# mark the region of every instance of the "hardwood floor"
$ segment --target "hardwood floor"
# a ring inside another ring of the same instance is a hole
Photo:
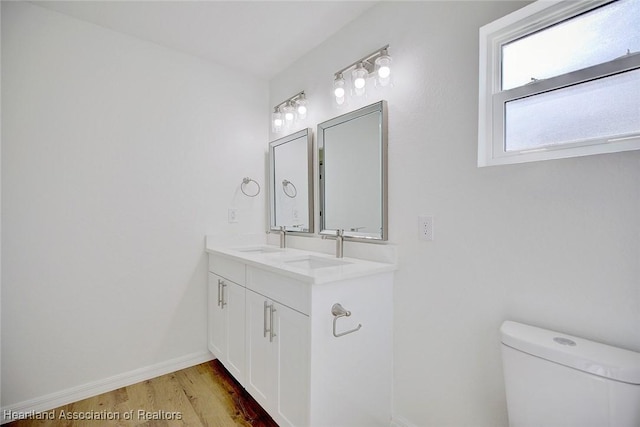
[[[185,426],[234,427],[238,426],[277,427],[276,423],[264,411],[228,373],[218,361],[212,361],[76,402],[39,414],[43,419],[22,419],[5,425],[12,427],[49,426],[82,427],[115,426],[146,426],[150,427]],[[94,419],[90,420],[86,417],[91,415]]]

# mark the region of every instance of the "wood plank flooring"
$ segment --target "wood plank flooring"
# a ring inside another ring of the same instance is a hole
[[[268,415],[229,374],[217,360],[208,362],[70,404],[39,415],[48,419],[24,419],[5,424],[11,427],[52,426],[79,427],[117,426],[156,427],[190,426],[225,427],[278,427]],[[86,419],[88,415],[99,419]]]

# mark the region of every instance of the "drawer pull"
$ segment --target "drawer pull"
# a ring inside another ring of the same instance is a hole
[[[270,306],[270,326],[269,330],[270,334],[269,341],[273,343],[273,339],[276,335],[274,331],[273,319],[273,315],[276,310],[273,303]]]
[[[227,286],[227,285],[223,280],[222,284],[221,301],[221,307],[223,310],[226,304],[227,306],[227,302],[225,302],[225,289]]]
[[[266,300],[264,301],[263,314],[263,337],[266,337],[269,330],[267,327],[267,310],[270,306],[268,305]]]
[[[273,343],[273,339],[276,335],[273,329],[273,314],[276,310],[273,303],[269,305],[265,299],[263,309],[263,316],[264,316],[263,320],[264,324],[263,331],[263,337],[267,337],[267,331],[269,334],[269,341]],[[269,317],[268,322],[269,320],[269,328],[267,328],[267,317]],[[269,311],[269,315],[267,315],[267,311]]]
[[[351,316],[351,312],[347,310],[339,303],[336,303],[332,306],[331,313],[334,316],[333,321],[333,333],[334,337],[339,337],[358,331],[363,326],[360,324],[355,328],[344,332],[338,333],[336,331],[336,323],[339,318],[343,317],[347,317]]]

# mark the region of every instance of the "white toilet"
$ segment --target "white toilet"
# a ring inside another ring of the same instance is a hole
[[[559,333],[506,320],[501,326],[502,356],[510,427],[640,427],[640,353],[622,349]]]

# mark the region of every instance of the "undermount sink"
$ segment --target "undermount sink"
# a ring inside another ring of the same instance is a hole
[[[344,261],[339,259],[335,259],[319,257],[313,256],[311,255],[304,258],[300,258],[284,261],[285,264],[292,267],[306,269],[316,269],[339,266],[341,265],[350,264],[350,262]]]
[[[281,249],[276,247],[264,246],[258,246],[254,247],[245,247],[236,249],[240,252],[251,253],[267,253],[280,252],[283,250]]]

